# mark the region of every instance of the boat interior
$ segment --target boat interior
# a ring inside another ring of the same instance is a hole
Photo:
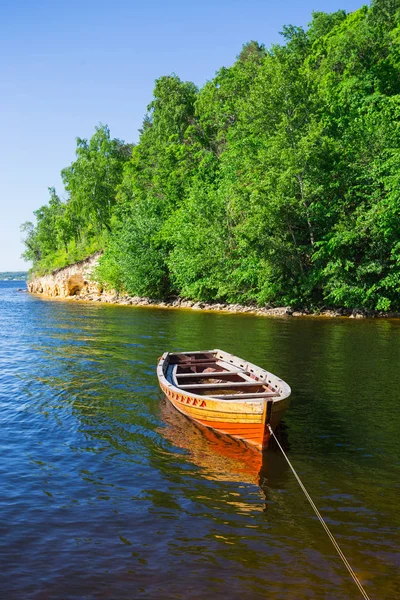
[[[272,398],[281,396],[277,386],[268,376],[267,372],[249,365],[245,361],[235,360],[224,360],[217,356],[217,352],[189,352],[187,353],[175,353],[170,355],[167,371],[167,379],[176,387],[184,391],[217,399],[228,400],[263,398]]]

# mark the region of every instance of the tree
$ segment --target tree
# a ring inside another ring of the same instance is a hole
[[[62,177],[65,188],[69,195],[69,203],[73,208],[73,212],[79,216],[80,230],[84,229],[91,220],[95,230],[98,234],[104,229],[110,231],[110,222],[113,208],[116,201],[117,188],[122,179],[123,165],[130,157],[125,143],[117,139],[111,139],[110,132],[107,126],[100,125],[90,140],[77,138],[76,161],[62,171]]]

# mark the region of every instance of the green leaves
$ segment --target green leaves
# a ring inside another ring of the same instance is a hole
[[[50,198],[49,203],[35,211],[36,225],[26,223],[23,227],[27,234],[25,241],[27,249],[24,256],[27,260],[32,260],[34,272],[44,272],[73,263],[104,247],[106,237],[110,229],[111,218],[116,201],[117,189],[122,180],[123,166],[130,158],[132,147],[116,139],[111,139],[108,127],[100,125],[90,140],[77,138],[76,160],[61,173],[68,196],[65,201],[61,200],[54,188],[49,188]]]
[[[157,297],[180,295],[196,300],[320,306],[326,304],[387,310],[400,307],[400,16],[398,0],[377,0],[348,15],[341,10],[331,14],[314,12],[308,31],[291,25],[283,27],[284,44],[267,49],[253,40],[243,47],[234,65],[222,68],[200,89],[172,74],[158,79],[144,120],[139,143],[134,148],[111,138],[108,128],[100,125],[91,140],[78,139],[76,160],[61,173],[69,197],[63,202],[52,189],[49,203],[36,211],[36,225],[25,223],[26,257],[34,261],[35,269],[67,263],[91,249],[106,248],[97,273],[104,286],[133,294]]]
[[[77,138],[77,160],[68,167],[62,170],[62,177],[65,188],[69,195],[69,204],[73,206],[73,211],[78,218],[78,226],[83,230],[90,220],[100,232],[104,229],[110,230],[110,222],[113,208],[115,204],[117,188],[122,179],[123,165],[128,159],[129,155],[123,142],[116,139],[111,139],[108,126],[100,125],[88,143],[88,140]]]

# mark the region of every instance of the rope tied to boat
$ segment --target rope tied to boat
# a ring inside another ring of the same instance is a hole
[[[351,576],[365,600],[370,600],[370,599],[344,554],[339,545],[312,499],[283,449],[274,433],[270,424],[268,422],[268,427],[270,432],[282,453],[301,488],[320,522],[332,543],[340,557],[345,565]]]

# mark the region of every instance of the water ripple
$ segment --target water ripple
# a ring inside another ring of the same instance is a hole
[[[282,456],[273,447],[264,457],[211,433],[207,437],[166,403],[159,392],[154,367],[158,356],[167,349],[221,347],[270,369],[291,383],[294,401],[280,433],[291,458],[371,597],[382,600],[396,597],[399,585],[399,533],[400,453],[398,404],[400,343],[399,322],[293,319],[270,320],[246,315],[203,314],[190,311],[149,310],[40,300],[16,291],[19,282],[0,282],[0,476],[1,486],[0,509],[0,588],[6,600],[155,598],[306,599],[355,599],[357,592],[304,499]]]

